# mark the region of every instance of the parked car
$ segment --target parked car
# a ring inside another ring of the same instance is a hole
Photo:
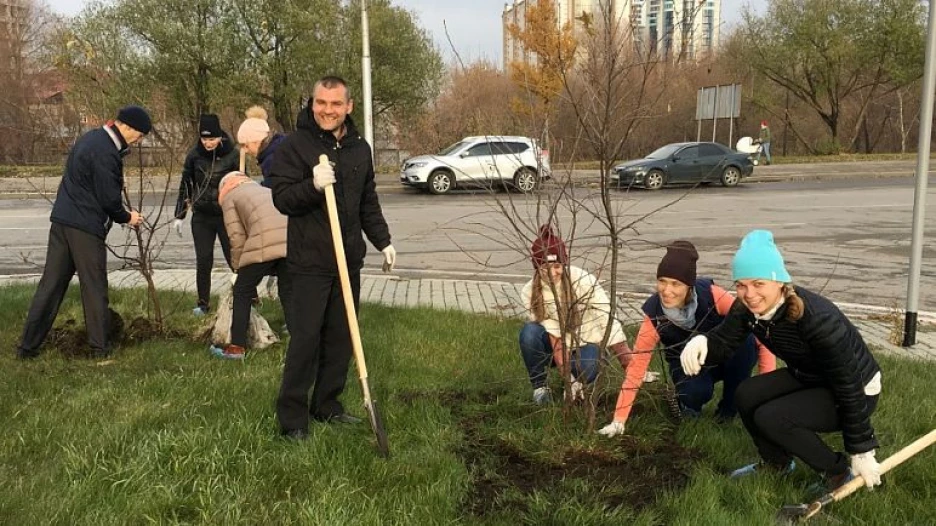
[[[736,152],[718,143],[706,142],[670,143],[654,151],[642,159],[634,160],[615,166],[610,176],[610,186],[622,189],[638,186],[651,190],[656,190],[670,184],[688,184],[720,182],[723,186],[730,187],[736,186],[742,179],[751,175],[754,169],[749,154]]]
[[[477,136],[465,138],[434,155],[421,155],[406,160],[402,165],[400,181],[403,185],[427,190],[434,194],[445,194],[457,187],[475,187],[498,188],[509,186],[525,193],[533,192],[538,188],[541,181],[549,177],[549,165],[548,152],[540,148],[534,139],[516,136]]]

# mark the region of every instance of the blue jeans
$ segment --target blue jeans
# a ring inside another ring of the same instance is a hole
[[[766,159],[767,164],[771,164],[772,160],[770,150],[770,142],[765,142],[760,144],[761,148],[758,151],[756,159],[759,161],[762,153],[763,153]]]
[[[520,351],[528,372],[529,378],[534,389],[546,386],[547,368],[555,365],[553,358],[553,350],[548,333],[541,324],[534,322],[527,322],[520,331],[519,338]],[[586,383],[592,383],[597,378],[599,365],[600,354],[597,344],[588,344],[571,352],[572,374]]]
[[[722,398],[718,405],[716,414],[720,417],[731,418],[736,415],[735,393],[741,382],[750,377],[754,365],[758,357],[754,336],[750,335],[728,361],[713,367],[704,367],[701,373],[695,376],[688,376],[684,373],[679,359],[667,359],[671,377],[675,386],[678,399],[685,416],[699,416],[704,405],[713,398],[715,383],[723,381]]]

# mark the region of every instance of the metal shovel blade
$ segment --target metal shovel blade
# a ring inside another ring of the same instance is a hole
[[[817,514],[820,510],[822,506],[822,502],[814,502],[810,504],[785,505],[781,507],[777,514],[777,524],[784,525],[790,525],[807,519]]]
[[[377,407],[376,401],[371,400],[369,405],[366,404],[366,408],[369,418],[371,427],[377,440],[377,446],[379,454],[384,458],[389,458],[390,452],[388,438],[380,413]]]

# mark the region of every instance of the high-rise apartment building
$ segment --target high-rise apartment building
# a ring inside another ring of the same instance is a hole
[[[15,67],[15,62],[20,52],[20,45],[28,11],[28,6],[25,0],[0,0],[0,71],[8,72]]]
[[[630,25],[637,49],[657,53],[668,58],[694,60],[714,51],[718,45],[720,21],[720,0],[515,0],[506,4],[502,15],[504,66],[516,61],[530,62],[535,59],[510,34],[507,28],[512,24],[523,27],[527,7],[541,1],[555,2],[558,28],[570,23],[580,31],[586,23],[594,23],[603,19],[602,9],[608,9],[621,28]]]

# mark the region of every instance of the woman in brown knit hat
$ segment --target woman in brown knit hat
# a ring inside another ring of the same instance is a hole
[[[536,271],[533,278],[522,288],[521,297],[530,317],[519,334],[520,349],[533,389],[533,401],[539,405],[551,401],[551,394],[547,384],[547,368],[554,364],[570,373],[571,392],[567,394],[573,398],[583,397],[583,383],[591,383],[596,379],[599,368],[600,353],[599,344],[603,341],[609,317],[610,300],[595,276],[578,267],[570,265],[566,245],[549,224],[540,227],[537,238],[531,248],[531,260]],[[629,351],[623,330],[617,319],[613,319],[608,346],[619,356],[625,356]],[[566,357],[571,358],[571,367],[567,369],[563,367]]]
[[[735,299],[710,279],[696,277],[698,254],[693,244],[687,241],[676,241],[669,245],[657,268],[656,292],[647,299],[642,308],[644,315],[621,389],[612,422],[598,432],[609,437],[623,433],[630,411],[657,345],[662,344],[670,375],[675,386],[681,413],[685,417],[696,417],[701,414],[703,406],[713,398],[715,383],[723,381],[723,392],[715,417],[723,421],[733,419],[737,413],[734,396],[739,384],[750,376],[754,363],[759,360],[759,372],[764,373],[776,369],[776,358],[752,337],[745,339],[732,359],[697,376],[687,376],[680,365],[680,353],[688,340],[695,334],[704,334],[718,325],[725,317]]]

